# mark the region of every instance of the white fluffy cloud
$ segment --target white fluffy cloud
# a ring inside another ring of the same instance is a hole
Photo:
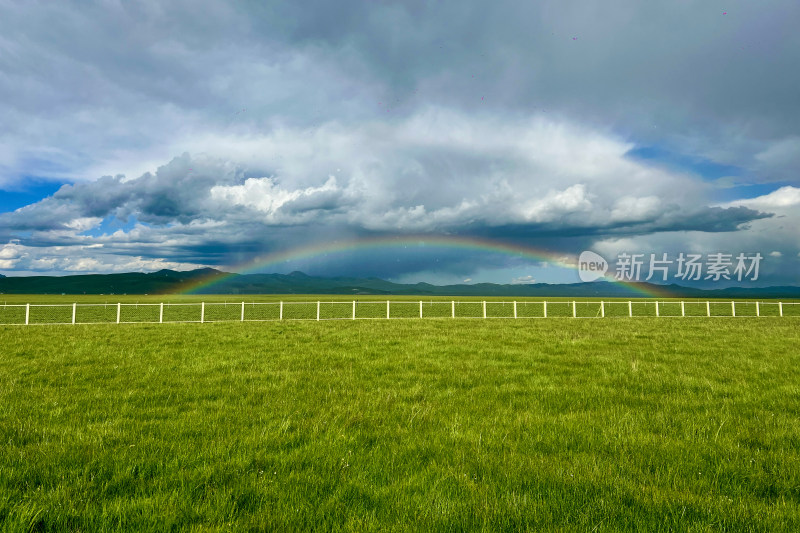
[[[248,167],[270,169],[270,175],[250,178],[244,182],[213,186],[211,196],[215,203],[253,208],[271,223],[307,222],[318,216],[375,230],[398,229],[416,231],[447,230],[471,220],[494,226],[513,224],[609,225],[653,221],[682,204],[697,207],[710,188],[684,174],[666,171],[625,157],[632,144],[607,133],[536,115],[515,120],[468,115],[451,110],[429,108],[398,123],[369,122],[350,128],[332,122],[313,129],[292,130],[284,128],[270,135],[209,140],[202,144],[213,157],[236,160]],[[669,196],[672,201],[665,205],[657,196]],[[338,208],[352,206],[346,215]],[[627,193],[620,200],[619,191]]]
[[[478,232],[525,232],[586,234],[683,229],[706,231],[730,230],[757,217],[757,212],[742,205],[708,208],[702,201],[711,189],[683,173],[667,171],[626,157],[632,145],[608,133],[540,116],[511,120],[430,109],[393,125],[375,122],[349,128],[333,123],[313,129],[281,129],[271,134],[209,143],[209,153],[192,156],[187,153],[136,179],[112,177],[65,187],[43,201],[0,216],[6,239],[18,239],[27,246],[36,246],[43,261],[53,246],[77,246],[90,259],[95,253],[85,245],[104,244],[104,252],[140,256],[186,264],[226,264],[225,254],[248,248],[260,254],[278,247],[311,243],[326,231],[336,230],[355,236],[369,232],[389,234],[474,231]],[[77,263],[59,262],[66,270],[109,268],[107,259]],[[112,219],[123,221],[133,217],[140,223],[126,230],[110,231],[105,225]],[[247,147],[251,154],[244,162],[233,159],[242,152],[227,153],[232,146]],[[753,200],[753,207],[773,205]],[[658,200],[669,195],[671,202]]]
[[[140,256],[131,256],[118,253],[113,250],[105,249],[102,244],[59,246],[48,247],[45,251],[39,248],[22,245],[15,241],[0,246],[0,269],[20,274],[36,273],[41,274],[130,272],[135,271],[154,271],[162,269],[189,270],[199,267],[197,264],[171,261],[160,258],[144,258]]]
[[[660,233],[622,238],[613,237],[600,239],[593,243],[592,248],[608,259],[616,258],[620,253],[644,253],[646,258],[653,252],[659,258],[664,252],[674,259],[680,252],[706,255],[715,253],[748,254],[760,253],[762,257],[762,284],[778,279],[782,283],[798,283],[797,270],[800,265],[793,257],[800,257],[796,251],[800,249],[800,236],[796,229],[800,224],[800,197],[798,188],[787,186],[767,194],[750,199],[734,201],[723,205],[724,208],[746,207],[770,212],[774,216],[751,221],[736,231],[710,233],[687,231]]]
[[[727,204],[730,206],[741,206],[759,209],[783,209],[795,206],[800,205],[800,188],[791,186],[785,186],[765,195],[749,199],[738,200]]]

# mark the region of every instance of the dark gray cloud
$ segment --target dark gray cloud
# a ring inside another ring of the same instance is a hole
[[[540,112],[586,121],[647,143],[664,143],[679,152],[707,156],[719,162],[746,166],[753,180],[796,180],[797,163],[775,154],[796,140],[800,107],[795,96],[800,88],[800,39],[791,22],[800,17],[800,7],[794,1],[735,2],[724,9],[709,3],[658,4],[618,0],[577,7],[558,2],[474,4],[459,2],[402,2],[272,3],[262,6],[205,1],[164,5],[103,3],[92,6],[4,4],[3,8],[0,92],[9,153],[4,157],[6,180],[23,171],[20,156],[63,160],[70,176],[102,170],[139,176],[142,163],[151,165],[191,148],[199,131],[271,126],[275,122],[310,125],[331,120],[350,121],[407,114],[427,104],[466,111],[517,114]],[[159,149],[178,143],[182,149]],[[137,166],[137,155],[147,158]]]
[[[800,40],[792,22],[800,16],[800,5],[789,0],[758,3],[730,2],[723,8],[715,3],[645,3],[619,0],[587,5],[567,5],[555,0],[532,3],[501,1],[489,6],[457,2],[372,3],[366,10],[361,2],[284,6],[249,17],[251,30],[279,36],[280,42],[358,57],[357,65],[378,80],[390,99],[412,100],[420,98],[443,105],[473,109],[484,95],[483,105],[495,109],[543,109],[554,113],[576,115],[638,135],[679,143],[682,150],[712,151],[719,134],[737,132],[742,142],[767,143],[795,135],[800,106],[794,96],[800,86],[800,75],[794,67],[800,60]],[[730,152],[730,159],[741,160]]]

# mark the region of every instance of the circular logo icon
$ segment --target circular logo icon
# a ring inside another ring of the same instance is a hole
[[[591,251],[584,251],[579,255],[578,268],[578,272],[580,279],[584,282],[592,282],[604,276],[608,269],[608,263],[603,257],[596,253]]]

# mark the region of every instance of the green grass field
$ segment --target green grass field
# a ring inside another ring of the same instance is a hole
[[[0,327],[0,531],[128,531],[369,530],[393,531],[532,530],[561,531],[798,531],[800,523],[800,318],[559,320],[425,320]]]

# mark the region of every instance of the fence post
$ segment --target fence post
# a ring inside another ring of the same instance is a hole
[[[160,304],[159,319],[159,323],[163,323],[163,314],[164,306],[163,302],[161,303]]]
[[[659,309],[659,303],[657,299],[655,302],[655,316],[658,317],[660,316]]]
[[[732,311],[732,317],[736,317],[735,308],[735,301],[733,300],[731,301]]]
[[[77,304],[75,303],[73,303],[72,320],[72,322],[73,326],[76,322],[76,314]]]
[[[487,315],[486,314],[486,301],[483,301],[483,318],[485,319]]]
[[[576,302],[577,301],[573,300],[573,314],[572,312],[573,318],[576,318],[577,314],[576,313]]]
[[[390,300],[387,300],[386,314],[386,318],[389,319],[390,319]]]
[[[601,318],[603,318],[605,317],[604,302],[605,301],[601,301]]]
[[[243,300],[241,307],[241,319],[242,323],[244,321],[245,309],[245,303]]]
[[[633,317],[632,310],[632,301],[629,300],[628,303],[629,314],[629,318],[631,318]]]
[[[25,325],[29,325],[30,307],[30,303],[27,303],[26,306],[25,321]]]
[[[203,323],[204,323],[205,304],[205,302],[201,302],[201,313],[200,322]]]
[[[452,301],[451,304],[451,317],[454,318],[455,318],[455,301]]]
[[[707,312],[707,317],[711,317],[710,308],[710,302],[708,301],[706,302]]]
[[[316,320],[319,321],[320,319],[320,301],[318,301],[317,304],[317,311]]]
[[[513,302],[514,318],[517,319],[517,302],[515,301]]]
[[[423,303],[424,302],[420,301],[419,310],[419,317],[422,318],[423,318]]]
[[[543,309],[544,313],[543,314],[543,318],[547,318],[547,301],[543,301]]]
[[[280,301],[279,310],[279,320],[283,321],[283,301]]]
[[[759,317],[760,317],[760,308],[759,301],[756,301],[756,316]]]
[[[782,302],[780,302],[778,303],[779,307],[779,316],[782,317],[783,317],[783,306]]]
[[[352,312],[352,319],[355,320],[356,318],[356,303],[354,299],[353,303]]]
[[[681,301],[681,316],[684,317],[685,317],[685,305],[684,301]]]
[[[117,305],[117,310],[116,323],[118,324],[120,323],[121,311],[121,304],[119,301]]]

